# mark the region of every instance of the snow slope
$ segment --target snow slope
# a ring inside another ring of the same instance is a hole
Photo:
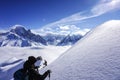
[[[51,79],[52,80],[120,80],[120,20],[113,20],[106,22],[88,33],[84,38],[79,41],[70,49],[65,53],[59,57],[56,61],[51,64],[48,68],[52,70]]]
[[[10,80],[13,76],[13,74],[17,69],[22,68],[24,61],[27,60],[28,56],[33,56],[37,57],[38,56],[42,56],[42,58],[47,60],[48,64],[49,64],[57,58],[57,57],[71,47],[69,46],[60,47],[52,46],[43,46],[39,47],[21,47],[23,48],[19,47],[0,47],[0,57],[1,55],[0,60],[0,80]]]

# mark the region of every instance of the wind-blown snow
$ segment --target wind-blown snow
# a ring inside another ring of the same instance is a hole
[[[48,68],[52,70],[51,79],[52,80],[120,80],[120,20],[111,20],[113,21],[109,21],[101,25],[88,33],[84,38],[79,41],[70,49],[65,53],[59,57],[56,61],[51,64]]]
[[[42,56],[43,59],[47,60],[48,64],[49,64],[54,61],[57,57],[71,47],[69,46],[60,47],[56,46],[42,46],[40,47],[23,47],[25,48],[17,47],[0,47],[0,57],[1,55],[0,60],[0,80],[10,80],[13,76],[13,74],[17,69],[22,68],[24,61],[27,60],[28,56],[36,56],[34,57]]]

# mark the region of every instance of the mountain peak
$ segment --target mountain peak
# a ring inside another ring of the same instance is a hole
[[[20,25],[16,25],[12,27],[10,31],[11,32],[15,33],[21,36],[22,36],[28,32],[29,31],[25,29],[24,26]]]
[[[25,27],[22,25],[17,25],[19,24],[12,26],[11,29],[23,28]]]
[[[5,33],[2,33],[0,37],[1,38],[0,45],[1,46],[8,46],[6,45],[15,46],[21,46],[22,47],[27,46],[31,46],[34,45],[32,46],[37,45],[46,45],[46,41],[39,35],[37,35],[31,32],[31,31],[29,28],[28,30],[23,27],[25,26],[20,25],[16,25],[12,27],[11,26],[11,30]]]

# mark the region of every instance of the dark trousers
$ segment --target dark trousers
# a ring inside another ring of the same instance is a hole
[[[29,71],[29,80],[43,80],[50,74],[46,71],[43,75],[41,75],[36,71],[32,69],[32,70]]]

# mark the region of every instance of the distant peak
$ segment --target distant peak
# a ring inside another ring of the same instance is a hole
[[[22,25],[17,25],[19,24],[13,26],[9,29],[14,30],[26,30],[24,26]]]
[[[27,30],[23,27],[25,26],[19,25],[13,25],[15,26],[11,27],[10,32],[12,32],[18,34],[23,34],[27,32]]]

